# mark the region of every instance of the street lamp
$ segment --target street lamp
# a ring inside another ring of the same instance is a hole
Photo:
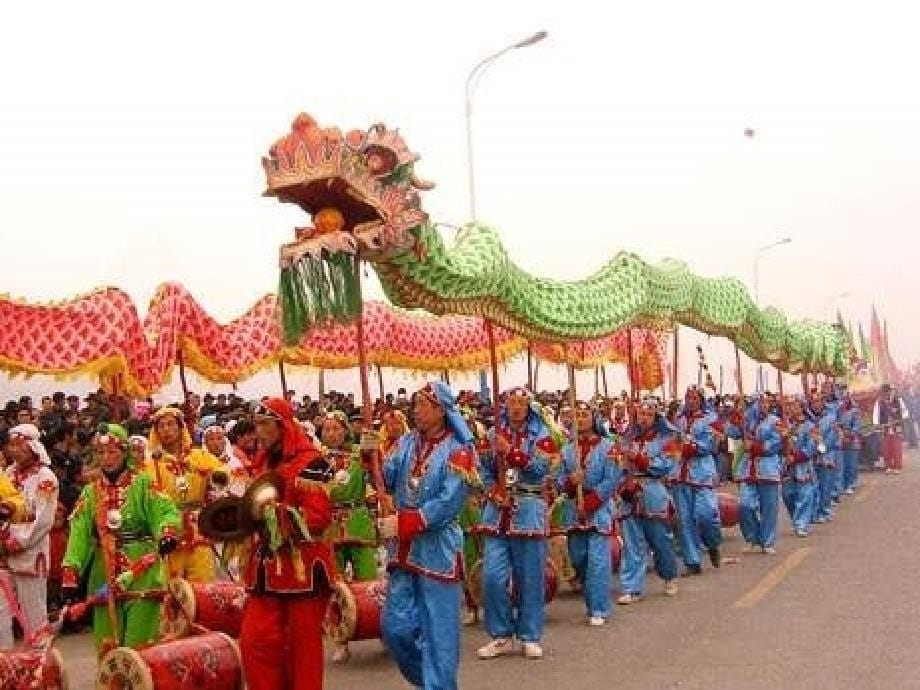
[[[754,298],[755,302],[759,304],[759,262],[763,255],[772,249],[787,244],[791,243],[792,239],[790,237],[786,237],[761,247],[757,251],[754,262],[754,271],[753,284]]]
[[[468,76],[465,85],[465,106],[468,164],[468,175],[470,220],[475,222],[476,216],[472,131],[472,100],[476,89],[482,76],[489,67],[497,61],[500,57],[513,50],[531,46],[545,39],[548,35],[546,31],[539,31],[522,40],[509,45],[483,59],[473,67]]]
[[[777,247],[788,244],[793,240],[789,236],[778,240],[763,246],[758,249],[755,255],[754,262],[753,288],[754,296],[754,300],[758,307],[760,302],[759,293],[759,264],[760,260],[764,254]],[[757,375],[756,386],[757,390],[762,390],[765,385],[763,366],[759,364],[757,368]],[[736,359],[740,358],[736,344]]]

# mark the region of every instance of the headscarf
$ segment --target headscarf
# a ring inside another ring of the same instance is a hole
[[[529,431],[535,435],[539,434],[547,425],[543,415],[543,408],[535,401],[531,392],[525,387],[518,386],[507,390],[504,395],[506,397],[526,397],[528,400],[528,414],[525,423]],[[501,425],[507,428],[511,427],[507,412],[507,405],[502,405],[499,417]]]
[[[254,412],[254,418],[266,418],[271,419],[279,423],[281,427],[281,434],[282,454],[285,459],[291,458],[300,452],[307,450],[314,450],[314,446],[304,431],[296,421],[293,408],[287,400],[276,398],[268,398],[257,406]]]
[[[149,447],[152,451],[163,450],[161,441],[157,431],[157,426],[159,421],[167,417],[173,417],[178,421],[180,429],[181,448],[182,452],[186,453],[190,451],[193,444],[192,439],[187,427],[182,410],[174,407],[167,406],[162,408],[152,415],[151,420],[151,428],[149,434]]]
[[[663,434],[671,434],[678,433],[678,430],[670,423],[662,412],[659,398],[654,396],[644,396],[637,408],[653,410],[655,413],[655,418],[650,429],[656,433]],[[639,429],[637,420],[633,423],[635,430]]]
[[[460,443],[464,445],[471,445],[474,441],[473,435],[457,404],[457,399],[450,386],[440,381],[432,381],[419,390],[418,394],[441,407],[445,412],[445,418],[446,424]]]
[[[97,427],[94,443],[100,445],[116,444],[120,446],[124,453],[124,459],[126,467],[133,469],[134,465],[134,459],[130,449],[128,434],[124,427],[111,423],[100,423]]]
[[[405,414],[401,410],[392,409],[385,412],[381,415],[381,420],[384,422],[390,419],[398,419],[400,426],[400,431],[399,435],[401,436],[409,431],[409,425]],[[381,424],[379,435],[380,440],[383,447],[387,447],[388,443],[394,440],[389,437],[386,424]]]
[[[46,449],[40,440],[40,432],[34,424],[28,423],[18,425],[11,428],[8,433],[10,438],[19,437],[25,439],[29,447],[38,458],[40,463],[47,466],[51,466],[51,461]]]
[[[228,437],[223,427],[216,423],[216,417],[214,423],[204,428],[202,434],[202,440],[206,451],[207,449],[206,442],[209,434],[219,430],[223,434],[224,442],[224,447],[222,451],[217,457],[223,460],[228,460],[234,456],[234,451],[233,446]]]

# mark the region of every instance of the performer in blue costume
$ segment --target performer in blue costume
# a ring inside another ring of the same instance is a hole
[[[820,441],[818,447],[818,455],[815,461],[818,484],[816,519],[817,524],[832,520],[837,477],[837,468],[840,463],[840,429],[838,425],[836,406],[827,404],[822,393],[816,393],[811,406],[811,417],[820,433]]]
[[[792,521],[795,535],[801,538],[806,537],[814,514],[814,505],[816,494],[814,480],[815,474],[814,461],[817,455],[817,428],[805,415],[802,402],[793,399],[786,405],[786,421],[790,431],[786,456],[783,471],[782,498]]]
[[[575,407],[575,422],[578,433],[577,444],[569,441],[562,450],[563,466],[558,478],[558,486],[567,496],[562,508],[562,521],[567,533],[569,555],[579,581],[583,586],[589,625],[602,626],[611,615],[610,598],[612,571],[610,536],[613,528],[614,512],[612,497],[623,476],[618,460],[620,454],[613,441],[597,428],[595,412],[587,402],[578,401]]]
[[[617,600],[617,604],[628,605],[641,600],[645,592],[647,550],[652,549],[656,573],[665,581],[664,593],[669,596],[676,595],[677,564],[669,524],[674,515],[674,505],[664,481],[674,472],[681,449],[677,430],[660,414],[657,400],[647,397],[636,410],[636,420],[621,444],[626,477],[619,487],[621,526],[624,545],[620,568],[620,582],[623,593]]]
[[[842,482],[843,492],[847,494],[854,494],[858,483],[859,461],[862,445],[860,433],[862,425],[861,412],[848,392],[846,384],[838,384],[841,395],[838,419],[841,436],[841,448]]]
[[[742,482],[739,497],[740,528],[745,542],[744,552],[761,551],[766,554],[776,554],[779,489],[781,478],[781,462],[783,422],[771,412],[774,405],[774,396],[766,391],[754,400],[747,412],[745,422],[744,447],[745,453],[741,463],[740,474]]]
[[[480,531],[484,534],[483,576],[484,608],[486,630],[493,639],[477,651],[480,659],[489,659],[513,652],[513,637],[520,639],[525,657],[534,659],[543,657],[541,642],[544,625],[544,575],[547,558],[548,517],[544,489],[545,480],[559,464],[559,448],[529,391],[516,387],[505,394],[505,401],[497,417],[497,427],[490,431],[490,447],[495,449],[497,458],[490,453],[482,458],[481,469],[486,492],[486,499]],[[512,603],[508,583],[513,580],[518,602]],[[503,482],[499,467],[504,470]]]
[[[402,437],[397,447],[386,459],[383,470],[386,489],[393,494],[397,513],[397,551],[391,556],[388,592],[381,620],[382,636],[404,677],[413,685],[426,690],[456,690],[459,664],[461,588],[463,534],[457,518],[467,500],[469,487],[479,483],[473,437],[456,404],[456,397],[447,385],[435,381],[421,389],[415,399],[414,414],[417,430]]]
[[[722,425],[717,415],[709,409],[701,390],[693,386],[686,391],[683,408],[676,419],[676,426],[682,437],[681,459],[673,478],[672,495],[676,505],[678,524],[678,536],[684,561],[690,574],[702,573],[701,558],[701,543],[706,547],[712,565],[718,568],[721,563],[720,547],[722,540],[722,533],[715,487],[719,481],[719,474],[714,455],[718,448],[718,442],[722,435]]]

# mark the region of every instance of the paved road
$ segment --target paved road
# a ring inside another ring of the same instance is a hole
[[[474,650],[488,639],[480,629],[465,630],[462,657],[461,688],[486,688],[500,684],[503,690],[566,690],[570,688],[664,689],[818,689],[850,687],[920,689],[920,589],[916,573],[920,558],[920,529],[915,498],[920,494],[920,456],[913,455],[903,476],[868,473],[855,497],[847,497],[833,522],[816,528],[807,540],[792,538],[785,516],[777,556],[739,554],[742,542],[736,529],[727,531],[726,553],[741,560],[699,577],[682,579],[680,594],[672,600],[661,595],[661,582],[652,576],[647,600],[631,607],[617,607],[613,621],[605,628],[595,629],[585,626],[581,601],[565,591],[549,608],[544,661],[529,661],[519,657],[478,662]],[[329,667],[326,686],[334,690],[400,690],[407,687],[377,641],[354,643],[352,661],[345,667]],[[79,690],[92,688],[93,664],[88,655],[88,637],[64,637],[58,644],[71,670],[72,687]]]

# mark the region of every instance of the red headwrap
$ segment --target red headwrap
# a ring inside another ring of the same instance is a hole
[[[255,411],[254,416],[272,418],[281,425],[281,433],[282,453],[284,458],[289,458],[304,450],[313,450],[314,446],[302,428],[295,420],[293,408],[289,402],[283,399],[269,398],[262,401]]]

